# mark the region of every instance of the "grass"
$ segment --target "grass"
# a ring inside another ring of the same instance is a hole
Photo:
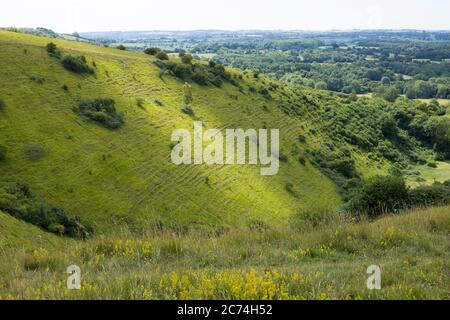
[[[190,105],[206,128],[279,128],[283,153],[286,157],[277,176],[263,178],[257,166],[175,166],[170,162],[171,134],[175,128],[193,128],[193,117],[182,113],[184,83],[168,75],[161,76],[152,56],[82,43],[0,31],[0,96],[5,103],[0,113],[1,144],[7,148],[8,156],[0,165],[1,181],[25,182],[38,196],[93,225],[96,236],[84,242],[54,236],[0,212],[0,297],[32,299],[103,299],[264,298],[320,299],[397,298],[448,298],[448,272],[445,268],[449,249],[449,208],[413,212],[406,215],[356,224],[332,213],[341,203],[337,188],[309,159],[300,164],[299,156],[330,141],[316,113],[292,87],[284,86],[264,96],[248,87],[258,88],[271,80],[261,75],[258,80],[249,75],[238,81],[241,88],[225,82],[221,88],[192,85],[193,101]],[[82,100],[113,98],[118,112],[123,114],[123,127],[109,130],[79,116],[73,110]],[[86,56],[87,65],[95,69],[95,74],[76,74],[64,69],[57,59],[49,57],[45,47],[49,41],[55,42],[63,55]],[[387,162],[371,160],[362,150],[352,153],[362,177],[385,173],[390,168]],[[380,264],[384,271],[384,290],[370,293],[365,286],[367,266]],[[82,291],[65,290],[66,267],[78,263],[83,273]],[[300,116],[289,116],[277,106],[281,95],[309,110]],[[305,90],[309,100],[335,103],[337,98],[328,93]],[[41,84],[29,78],[31,74],[36,79],[46,79]],[[229,69],[237,77],[239,70]],[[325,209],[316,210],[318,202]]]
[[[438,168],[432,168],[427,165],[415,166],[408,176],[408,180],[410,185],[414,187],[420,185],[424,184],[429,185],[435,182],[435,181],[440,182],[444,182],[450,179],[450,163],[446,162],[436,162]]]
[[[331,206],[340,205],[340,199],[332,182],[311,165],[302,166],[298,161],[282,162],[279,176],[261,178],[259,168],[252,166],[187,166],[175,166],[170,161],[170,138],[174,128],[190,128],[194,125],[191,117],[181,113],[184,83],[172,77],[158,78],[159,69],[153,64],[155,58],[141,53],[129,52],[81,43],[52,39],[64,55],[85,56],[90,67],[96,62],[95,75],[79,75],[65,70],[56,59],[49,57],[45,49],[48,39],[22,34],[0,31],[0,66],[5,76],[0,78],[0,96],[8,103],[0,118],[0,130],[3,143],[8,150],[8,158],[0,167],[0,175],[5,181],[25,181],[37,194],[62,207],[68,212],[92,222],[97,232],[119,232],[123,229],[139,232],[155,221],[171,222],[176,221],[189,227],[221,228],[247,224],[253,217],[271,223],[279,223],[298,210],[312,205],[323,198]],[[308,135],[309,144],[320,144],[324,138],[309,136],[305,131],[314,126],[313,118],[291,118],[276,107],[276,101],[268,101],[259,94],[240,91],[230,84],[224,84],[222,88],[204,87],[193,84],[192,89],[196,117],[203,119],[206,128],[262,128],[266,124],[281,130],[281,146],[288,154],[293,147],[302,149],[306,146],[296,146],[299,134]],[[124,126],[113,132],[81,118],[71,110],[82,100],[89,100],[109,97],[115,100],[118,111],[123,113]],[[39,145],[46,153],[37,161],[29,161],[22,152],[28,145]],[[285,190],[285,181],[293,181],[299,197],[294,197]],[[136,99],[147,101],[164,101],[164,108],[148,102],[141,108],[136,108]],[[39,85],[28,78],[28,73],[47,79]],[[62,90],[65,84],[70,90]],[[209,184],[203,183],[208,176]]]
[[[125,236],[118,238],[100,237],[83,242],[76,242],[52,236],[34,247],[22,247],[22,243],[8,236],[9,246],[3,246],[2,259],[0,263],[0,297],[6,299],[249,299],[449,299],[449,271],[447,266],[449,255],[450,207],[407,212],[401,215],[384,217],[376,221],[355,223],[339,216],[313,229],[302,231],[288,226],[263,229],[230,230],[221,235],[209,235],[205,233],[190,232],[182,236],[155,230],[139,237]],[[66,268],[73,264],[80,265],[82,272],[82,289],[78,291],[66,290]],[[366,287],[367,267],[374,264],[382,267],[382,291],[369,291]],[[21,223],[12,222],[10,217],[0,214],[0,230],[13,225],[15,232],[26,233],[25,238],[37,237],[40,230],[20,230]]]

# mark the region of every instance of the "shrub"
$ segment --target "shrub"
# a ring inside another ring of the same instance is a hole
[[[6,147],[5,147],[2,145],[0,145],[0,161],[4,161],[5,160],[7,155],[7,151]]]
[[[365,183],[363,184],[349,204],[351,211],[361,214],[367,214],[371,219],[385,213],[394,213],[402,209],[407,205],[408,199],[408,189],[403,178],[395,176],[377,176],[370,179]]]
[[[64,68],[75,73],[82,73],[93,74],[94,70],[91,67],[90,68],[82,57],[76,57],[69,55],[68,55],[63,58],[61,62]]]
[[[430,186],[424,186],[418,187],[409,191],[409,202],[412,207],[424,207],[442,205],[446,205],[450,204],[450,184],[436,182]]]
[[[191,55],[189,54],[185,54],[181,56],[181,59],[182,63],[187,64],[191,64],[193,59]]]
[[[61,56],[61,54],[59,50],[56,45],[52,42],[51,42],[46,45],[46,49],[48,53],[51,57],[60,58]]]
[[[4,102],[3,98],[0,97],[0,111],[4,109],[6,107],[6,103]]]
[[[192,108],[191,108],[187,106],[184,107],[180,110],[185,114],[192,116],[196,115],[195,114],[195,113]]]
[[[93,234],[93,228],[87,223],[82,221],[78,218],[70,218],[62,208],[51,205],[40,199],[35,196],[26,185],[15,183],[0,183],[0,209],[16,218],[37,226],[47,231],[75,238],[85,238]]]
[[[427,163],[427,166],[431,168],[437,168],[438,166],[436,162],[435,161],[431,161]]]
[[[109,99],[105,99],[85,100],[80,102],[76,110],[80,114],[88,119],[99,123],[105,127],[109,129],[117,129],[121,127],[124,123],[122,114],[117,112],[115,106],[115,102],[113,99]]]
[[[161,49],[152,47],[150,48],[148,48],[144,50],[144,53],[150,55],[154,56],[158,54],[160,51],[161,53]]]
[[[29,144],[24,147],[24,151],[25,157],[29,160],[35,161],[40,159],[44,157],[46,155],[46,151],[45,150],[42,146],[35,144]]]
[[[167,53],[163,51],[159,51],[156,55],[156,58],[160,60],[169,60],[169,57]]]
[[[200,85],[213,85],[219,87],[222,85],[223,80],[231,82],[234,81],[229,74],[222,65],[212,64],[211,63],[207,66],[200,64],[191,64],[171,62],[157,61],[154,63],[162,70],[161,74],[167,73],[172,75],[184,81],[188,81],[190,80]]]
[[[122,45],[118,45],[116,48],[116,49],[124,51],[128,50],[127,49],[124,45],[120,44]]]
[[[399,96],[399,94],[396,88],[394,87],[381,87],[376,90],[375,95],[384,99],[389,102],[395,102],[395,101]]]

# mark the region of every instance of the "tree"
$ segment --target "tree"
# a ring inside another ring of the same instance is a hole
[[[47,44],[46,47],[48,53],[52,53],[54,54],[56,52],[57,48],[56,44],[55,44],[52,42],[51,42]]]
[[[436,93],[436,88],[432,85],[429,83],[425,81],[420,80],[415,83],[415,87],[417,96],[417,98],[423,98],[425,99],[434,97]]]
[[[376,92],[376,95],[390,102],[395,102],[399,95],[397,90],[395,87],[391,86],[389,87],[379,87]]]
[[[161,51],[161,49],[153,47],[151,47],[144,50],[145,55],[146,54],[155,56],[155,55]]]
[[[169,60],[169,57],[167,53],[163,51],[159,51],[156,55],[156,58],[160,60]]]
[[[383,135],[387,138],[393,138],[397,136],[399,129],[397,125],[397,123],[393,116],[389,114],[385,114],[380,118],[381,128]]]
[[[191,55],[189,54],[183,54],[181,57],[181,59],[182,63],[187,64],[191,64],[193,59]]]
[[[426,125],[426,130],[433,140],[435,150],[445,158],[443,159],[450,159],[450,118],[444,117],[438,117],[434,116],[429,118]]]
[[[381,84],[384,86],[389,86],[391,83],[390,79],[388,77],[384,76],[381,80]]]
[[[323,81],[319,81],[321,82],[317,82],[315,85],[315,88],[319,90],[327,90],[327,84]]]
[[[379,81],[381,80],[383,76],[382,72],[378,69],[372,69],[368,71],[367,71],[365,75],[365,77],[373,81]]]
[[[46,49],[48,53],[51,57],[60,58],[61,56],[61,54],[59,50],[56,45],[52,42],[51,42],[46,45]]]
[[[437,92],[436,97],[441,99],[445,99],[450,98],[450,87],[443,85],[439,84],[437,88]]]

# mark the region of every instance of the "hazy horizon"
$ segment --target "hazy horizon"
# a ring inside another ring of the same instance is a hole
[[[307,1],[303,0],[251,0],[243,2],[236,0],[215,3],[205,0],[194,0],[190,1],[172,0],[169,5],[154,1],[146,1],[130,0],[126,2],[116,0],[106,1],[70,0],[60,4],[49,0],[34,1],[28,0],[17,0],[17,1],[4,3],[0,12],[1,27],[22,27],[26,28],[45,27],[63,33],[83,32],[132,31],[191,31],[208,30],[231,31],[341,31],[364,30],[415,30],[444,31],[450,30],[450,20],[447,15],[450,10],[450,2],[445,0],[431,0],[426,2],[418,0],[401,0],[397,1],[383,0],[343,0],[338,2],[330,0]]]

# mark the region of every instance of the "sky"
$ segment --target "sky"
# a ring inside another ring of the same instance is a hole
[[[14,0],[12,1],[2,1],[0,8],[0,27],[46,27],[62,33],[97,31],[179,30],[203,30],[207,29],[230,30],[316,30],[383,29],[450,30],[450,0],[220,0],[129,0],[125,1],[113,0],[67,0],[63,1],[45,0]]]

